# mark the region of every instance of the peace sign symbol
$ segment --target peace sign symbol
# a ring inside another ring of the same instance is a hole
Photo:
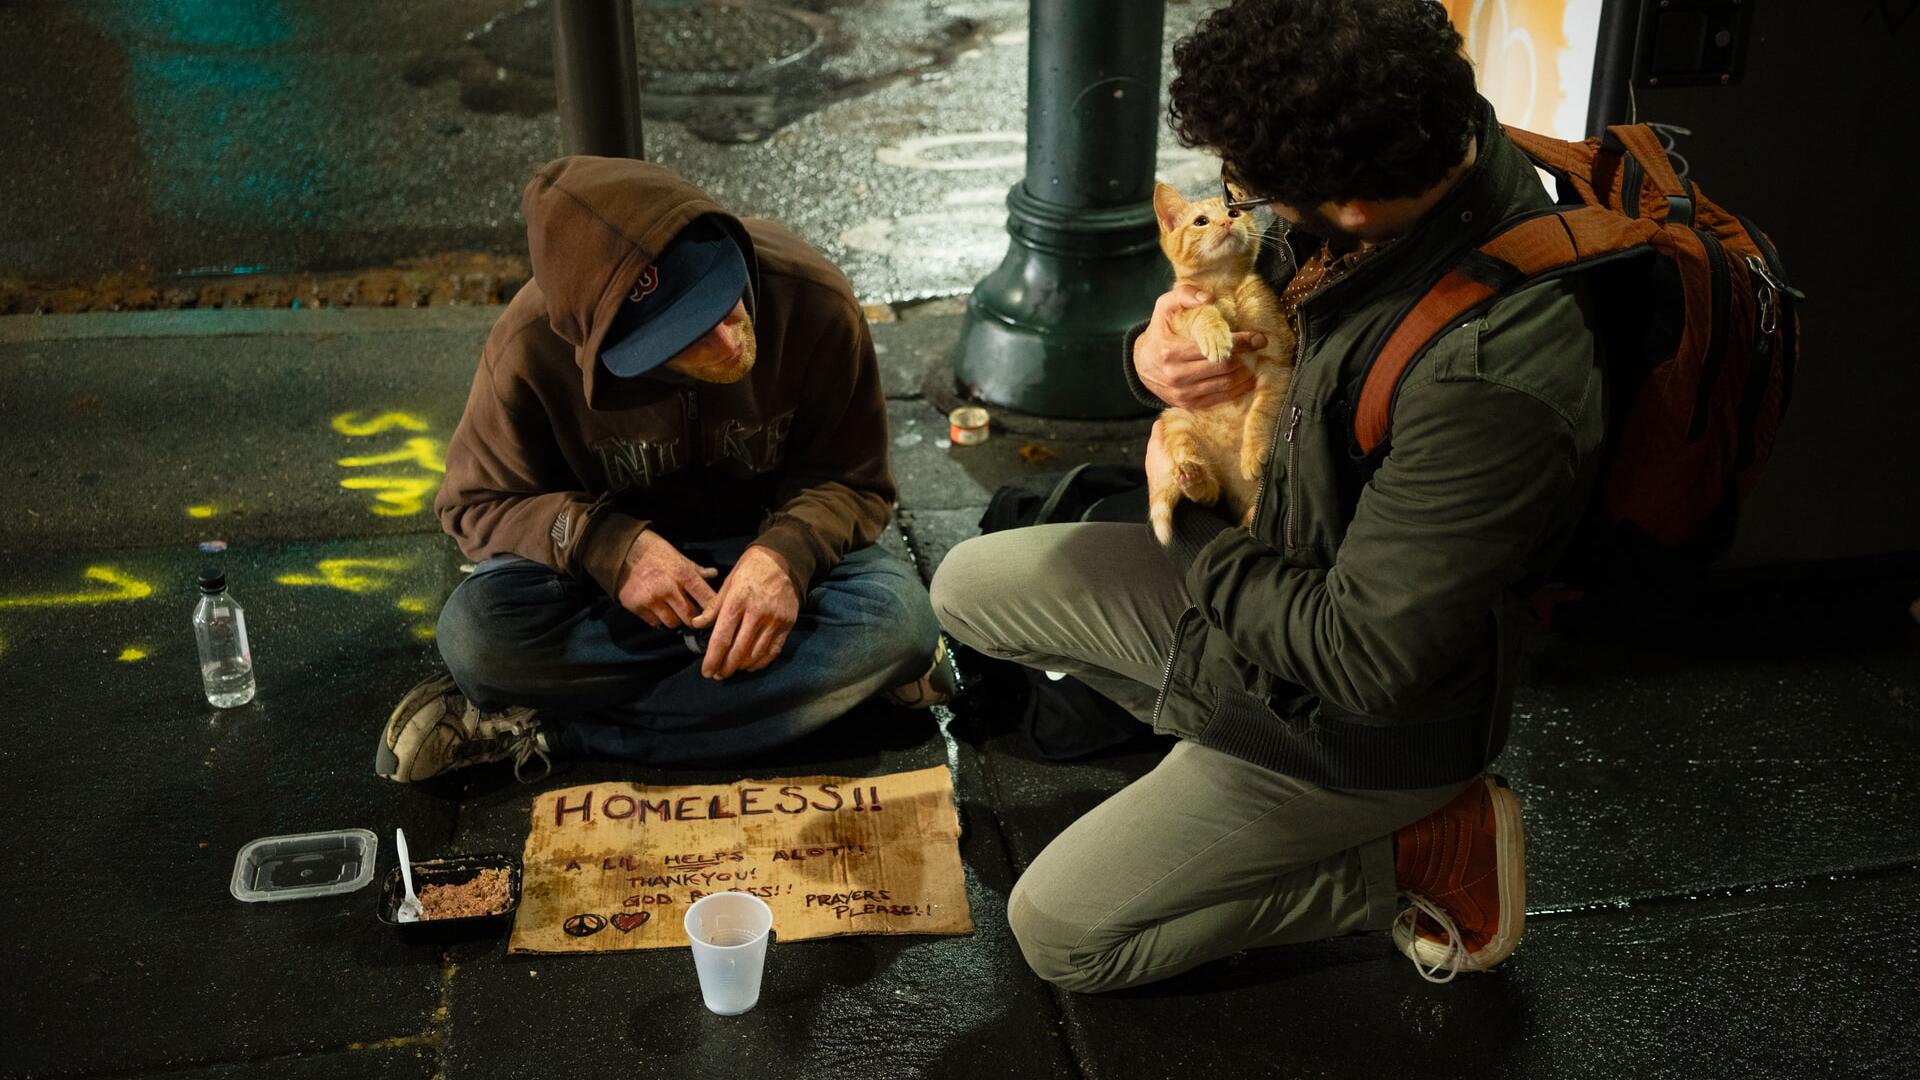
[[[607,922],[603,916],[591,913],[574,914],[565,919],[562,926],[563,932],[572,937],[586,937],[605,929]]]

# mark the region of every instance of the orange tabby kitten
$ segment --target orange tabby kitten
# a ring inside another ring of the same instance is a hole
[[[1166,475],[1149,476],[1149,519],[1160,543],[1170,543],[1172,509],[1182,496],[1204,505],[1223,500],[1230,518],[1248,526],[1271,444],[1270,433],[1287,396],[1295,338],[1271,287],[1254,271],[1261,238],[1251,213],[1228,211],[1220,197],[1189,203],[1167,184],[1156,184],[1154,202],[1162,248],[1174,268],[1176,280],[1211,294],[1211,303],[1172,314],[1171,329],[1193,341],[1207,358],[1216,363],[1232,361],[1231,336],[1235,331],[1265,334],[1265,347],[1241,359],[1257,377],[1254,391],[1236,400],[1197,411],[1171,407],[1162,414],[1163,441],[1172,466]]]

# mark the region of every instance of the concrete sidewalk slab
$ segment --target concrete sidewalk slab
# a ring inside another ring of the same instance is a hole
[[[760,1006],[743,1017],[714,1017],[701,1004],[689,956],[681,949],[581,956],[506,956],[493,944],[471,959],[460,952],[450,991],[459,1004],[449,1036],[449,1071],[484,1076],[494,1061],[539,1060],[555,1073],[580,1076],[612,1075],[607,1062],[626,1061],[643,1076],[732,1077],[760,1069],[802,1076],[978,1077],[986,1060],[1020,1062],[1020,1076],[1073,1077],[1051,995],[1020,961],[1005,921],[1005,902],[1013,877],[972,749],[945,740],[933,716],[870,703],[780,755],[723,769],[653,769],[585,761],[538,787],[569,786],[618,778],[657,783],[706,783],[747,777],[812,774],[873,775],[954,763],[963,829],[961,851],[975,932],[960,937],[868,936],[773,944]],[[530,787],[464,790],[456,845],[462,850],[517,849],[527,833]]]
[[[368,1046],[337,1052],[227,1063],[164,1073],[167,1077],[179,1080],[249,1080],[269,1073],[278,1080],[429,1080],[436,1075],[435,1047],[428,1041],[399,1046]]]
[[[1012,876],[973,750],[943,739],[933,716],[871,704],[777,759],[723,770],[673,770],[668,777],[692,783],[743,775],[824,771],[867,774],[958,764],[968,891],[977,929],[970,937],[850,939],[779,946],[764,1005],[748,1019],[723,1026],[700,1007],[692,967],[678,950],[593,958],[505,958],[503,939],[443,950],[401,943],[372,919],[373,889],[317,901],[240,905],[225,893],[235,851],[255,836],[343,827],[371,827],[381,839],[375,880],[392,868],[391,826],[406,827],[417,855],[521,848],[530,793],[496,765],[408,789],[373,777],[369,764],[380,721],[404,688],[434,665],[426,626],[459,577],[457,555],[442,537],[421,537],[233,548],[224,556],[233,590],[248,608],[261,694],[253,705],[218,714],[200,700],[186,624],[200,552],[151,548],[111,559],[116,579],[153,587],[142,597],[6,609],[6,664],[23,672],[0,702],[9,716],[36,716],[21,757],[60,766],[37,771],[17,788],[29,805],[86,807],[86,827],[47,829],[38,819],[22,821],[8,844],[14,888],[0,905],[12,959],[28,970],[62,973],[48,985],[0,989],[0,1013],[31,1018],[23,1075],[78,1075],[165,1064],[332,1056],[350,1045],[416,1045],[440,1062],[441,1075],[496,1075],[499,1062],[543,1060],[586,1076],[640,1049],[695,1076],[737,1071],[743,1061],[806,1065],[806,1076],[913,1061],[919,1076],[972,1076],[980,1056],[1013,1053],[1031,1076],[1072,1076],[1050,995],[1015,954],[1003,911]],[[47,583],[78,576],[86,559],[46,555],[29,561],[24,580]],[[347,1058],[338,1075],[408,1075],[416,1057]],[[583,762],[549,785],[633,775],[631,767]],[[127,1015],[147,1016],[169,1039],[113,1037]],[[128,642],[66,665],[59,659],[73,640]],[[55,715],[84,716],[96,729],[81,741]],[[139,761],[138,782],[125,781],[127,760]],[[643,997],[610,986],[648,987]]]
[[[1530,905],[1536,908],[1578,907],[1777,881],[1811,879],[1851,868],[1920,865],[1920,719],[1849,659],[1810,656],[1785,665],[1765,658],[1662,653],[1599,641],[1559,638],[1536,661],[1516,700],[1516,732],[1501,762],[1529,810]]]
[[[147,550],[112,563],[126,578],[153,585],[143,598],[1,609],[0,714],[9,717],[6,782],[20,813],[7,818],[0,910],[9,978],[0,981],[0,1016],[7,1016],[6,1075],[71,1075],[327,1052],[418,1035],[429,1028],[441,994],[431,952],[403,945],[373,918],[373,892],[282,903],[239,903],[227,891],[237,851],[255,837],[359,827],[374,830],[385,855],[397,825],[423,846],[440,847],[452,833],[456,807],[423,800],[370,772],[374,740],[398,692],[429,667],[431,644],[413,633],[426,616],[396,606],[414,598],[433,609],[459,574],[438,540],[398,540],[235,549],[225,558],[231,588],[247,609],[260,689],[253,704],[216,711],[202,697],[189,622],[201,556],[191,550]],[[377,560],[382,570],[362,564],[363,589],[272,583],[275,576],[304,577],[332,559]],[[62,580],[80,569],[71,556],[13,559],[9,583]],[[377,1075],[355,1063],[343,1075]]]
[[[442,475],[446,441],[459,419],[484,338],[499,309],[444,309],[436,311],[207,312],[0,318],[0,425],[6,432],[14,512],[0,522],[0,552],[104,547],[127,543],[185,543],[213,537],[239,542],[438,531],[430,506]]]
[[[447,441],[460,417],[483,343],[501,308],[446,308],[415,311],[191,312],[0,318],[0,423],[13,469],[14,514],[0,521],[0,553],[106,548],[129,544],[261,543],[315,536],[372,536],[439,532],[432,510]],[[873,325],[893,425],[891,453],[903,507],[917,512],[983,508],[994,489],[1015,475],[1061,470],[1078,461],[1133,462],[1144,452],[1146,424],[1120,425],[1116,439],[1051,440],[1003,433],[979,447],[946,447],[947,417],[919,396],[926,371],[943,361],[961,328],[961,316],[942,313]]]
[[[1069,996],[1066,1005],[1075,1051],[1088,1075],[1117,1080],[1186,1076],[1592,1078],[1675,1076],[1907,1076],[1920,1036],[1913,1024],[1910,972],[1920,953],[1911,935],[1889,935],[1882,929],[1920,898],[1920,887],[1911,876],[1893,880],[1824,882],[1799,888],[1531,922],[1522,949],[1497,972],[1462,976],[1446,986],[1427,985],[1377,934],[1252,953],[1152,986],[1097,998]]]

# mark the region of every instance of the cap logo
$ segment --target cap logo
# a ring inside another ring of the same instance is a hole
[[[629,299],[634,302],[640,302],[646,296],[657,290],[659,286],[659,274],[656,265],[650,264],[641,275],[635,284]]]

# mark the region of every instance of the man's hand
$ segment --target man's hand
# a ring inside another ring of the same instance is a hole
[[[1245,365],[1209,362],[1193,342],[1174,332],[1169,321],[1173,314],[1211,302],[1211,295],[1188,284],[1178,284],[1157,299],[1149,325],[1135,340],[1133,356],[1135,370],[1144,386],[1169,406],[1191,409],[1202,409],[1236,399],[1252,390],[1256,381]],[[1251,332],[1233,333],[1233,353],[1254,352],[1265,345],[1264,335]]]
[[[620,570],[616,599],[621,606],[653,627],[674,629],[695,625],[694,620],[715,605],[716,595],[708,582],[719,574],[715,568],[697,566],[657,533],[648,529],[634,541]]]
[[[725,679],[740,671],[759,671],[779,656],[799,613],[799,600],[786,558],[767,546],[749,546],[723,582],[716,602],[690,624],[697,629],[713,628],[701,667],[702,675],[712,679]]]
[[[1150,439],[1146,449],[1144,460],[1144,470],[1149,477],[1171,476],[1172,465],[1164,444],[1164,420],[1156,420],[1152,428]]]

